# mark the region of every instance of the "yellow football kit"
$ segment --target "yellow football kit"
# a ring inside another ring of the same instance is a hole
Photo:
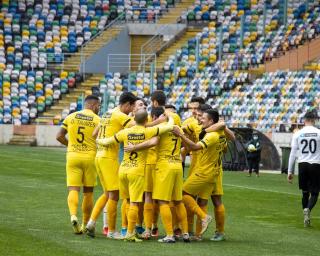
[[[119,190],[119,163],[118,161],[119,145],[116,143],[105,146],[98,145],[95,163],[100,180],[103,187],[104,191],[112,191]],[[120,111],[118,107],[103,115],[100,122],[100,127],[97,139],[101,139],[113,136],[118,132],[124,128],[130,123],[131,119],[128,115]]]
[[[121,163],[119,171],[120,175],[120,197],[123,199],[129,199],[130,197],[130,202],[143,202],[144,184],[145,182],[144,177],[145,171],[146,161],[148,150],[139,150],[141,151],[125,152],[124,157]],[[125,146],[129,144],[138,144],[155,136],[158,136],[160,131],[159,127],[155,127],[145,128],[144,126],[136,125],[128,129],[125,129],[116,134],[114,138],[118,143],[123,142]]]
[[[147,157],[146,161],[145,174],[145,180],[144,191],[147,192],[152,192],[153,190],[153,183],[155,168],[157,160],[157,151],[156,146],[153,147],[148,149]],[[152,122],[152,120],[151,116],[148,116],[148,122]]]
[[[96,171],[94,163],[94,159],[96,152],[96,146],[95,139],[92,135],[95,128],[99,123],[100,118],[91,110],[86,109],[81,111],[75,112],[66,117],[66,118],[63,122],[61,127],[65,129],[68,133],[67,163],[66,164],[67,186],[86,186],[91,187],[96,184]]]
[[[202,127],[197,120],[193,118],[193,121],[189,121],[187,125],[184,127],[183,127],[186,133],[193,142],[197,143],[199,140],[199,136],[202,130]],[[191,162],[188,173],[188,177],[191,175],[194,170],[196,170],[198,162],[198,159],[199,151],[192,151],[191,154]]]
[[[182,200],[182,192],[183,176],[182,163],[180,158],[181,140],[180,138],[175,136],[171,131],[160,136],[160,140],[157,146],[158,158],[156,166],[154,181],[153,199],[167,201],[178,201]]]
[[[214,188],[214,184],[216,184],[217,178],[221,171],[222,161],[221,159],[226,142],[226,138],[223,131],[207,133],[202,140],[197,143],[203,148],[199,151],[198,160],[198,165],[196,170],[192,174],[186,181],[183,186],[183,191],[194,196],[198,196],[203,199],[208,199],[212,193]]]

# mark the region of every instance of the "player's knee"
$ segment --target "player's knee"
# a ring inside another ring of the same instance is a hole
[[[119,191],[109,191],[109,199],[116,201],[120,200],[119,199]]]

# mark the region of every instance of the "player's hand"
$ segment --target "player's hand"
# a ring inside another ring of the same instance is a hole
[[[124,151],[126,152],[130,152],[134,151],[134,144],[128,143],[128,145],[126,146],[124,146]]]
[[[290,184],[292,184],[293,180],[293,174],[288,174],[288,175],[287,179]]]
[[[174,135],[177,135],[175,136],[180,137],[182,135],[179,127],[178,126],[174,126],[172,131]]]
[[[167,121],[167,116],[164,112],[164,114],[160,115],[158,119],[159,123],[162,123]]]

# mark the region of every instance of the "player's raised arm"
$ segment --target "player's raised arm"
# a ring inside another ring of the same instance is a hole
[[[220,130],[224,130],[226,136],[228,140],[234,141],[235,140],[235,136],[233,132],[227,127],[224,121],[223,121],[216,123],[205,129],[206,133],[213,132]]]
[[[111,137],[101,139],[97,139],[96,141],[98,145],[99,144],[103,146],[111,145],[112,144],[116,143],[120,143],[124,141],[125,131],[126,130],[122,130],[118,132],[118,133]]]
[[[150,139],[138,144],[128,144],[128,145],[124,147],[124,151],[127,152],[138,151],[146,149],[153,147],[157,145],[159,141],[159,136],[158,138],[157,136]]]
[[[185,136],[181,131],[179,127],[175,126],[173,130],[173,133],[177,136],[181,138],[184,144],[186,144],[191,151],[195,151],[200,150],[202,149],[201,145],[200,145],[196,143],[195,143]]]
[[[94,130],[92,136],[93,138],[97,138],[97,136],[98,136],[101,125],[100,123],[99,123]]]
[[[60,129],[57,134],[56,137],[57,141],[58,141],[62,144],[66,146],[68,146],[68,139],[66,138],[67,130],[63,128],[60,128]]]

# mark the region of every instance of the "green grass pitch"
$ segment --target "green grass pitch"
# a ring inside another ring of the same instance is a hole
[[[224,188],[225,192],[224,201],[227,215],[226,224],[227,241],[215,243],[208,240],[215,230],[212,223],[203,242],[195,242],[188,244],[181,242],[174,244],[160,244],[155,241],[147,241],[138,244],[109,240],[100,235],[102,218],[99,222],[96,239],[92,239],[84,235],[80,236],[73,235],[70,225],[66,201],[67,191],[65,185],[65,151],[61,149],[0,146],[0,249],[1,255],[106,255],[176,255],[193,255],[228,255],[232,256],[239,255],[291,255],[319,255],[320,249],[320,208],[318,204],[312,213],[312,227],[307,229],[303,227],[300,193],[296,183],[292,185],[288,184],[284,175],[264,174],[259,178],[253,177],[249,178],[243,173],[228,172],[224,173]],[[99,185],[95,191],[95,199],[102,192]],[[120,218],[118,218],[118,227],[120,227]],[[213,213],[211,204],[209,212]]]

